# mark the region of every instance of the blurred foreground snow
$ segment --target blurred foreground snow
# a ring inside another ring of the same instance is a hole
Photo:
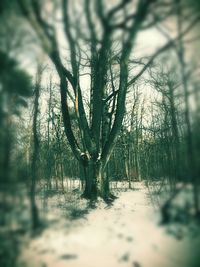
[[[121,266],[130,267],[200,267],[200,230],[194,227],[190,229],[188,225],[181,226],[176,224],[166,227],[159,226],[160,219],[159,206],[153,205],[152,199],[143,183],[134,183],[134,190],[129,190],[119,193],[119,197],[112,206],[108,206],[99,199],[96,209],[89,209],[87,214],[83,214],[75,220],[66,219],[65,213],[57,211],[55,207],[51,208],[48,212],[49,219],[51,223],[40,235],[34,238],[26,236],[23,241],[22,251],[19,258],[20,266],[35,267],[113,267]],[[84,211],[87,203],[83,200],[81,204],[74,208],[74,214]]]

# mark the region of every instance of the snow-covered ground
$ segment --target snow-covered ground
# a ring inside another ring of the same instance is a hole
[[[126,267],[200,267],[200,237],[198,229],[188,230],[188,226],[181,226],[173,225],[169,227],[161,227],[159,224],[160,219],[159,208],[153,205],[146,188],[143,183],[135,183],[134,190],[129,190],[119,193],[119,197],[112,206],[108,206],[100,200],[96,209],[89,209],[89,212],[76,220],[70,220],[63,210],[50,205],[48,209],[48,219],[51,223],[41,234],[33,238],[26,236],[19,260],[22,267],[24,262],[26,267],[115,267],[119,266]],[[74,207],[74,214],[77,215],[79,210],[83,212],[86,204],[83,200],[82,206]]]

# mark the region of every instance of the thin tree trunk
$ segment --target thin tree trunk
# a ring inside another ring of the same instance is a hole
[[[36,188],[37,172],[38,157],[39,151],[39,142],[38,133],[37,122],[39,111],[39,101],[40,93],[41,73],[41,66],[38,67],[37,79],[35,89],[34,109],[33,120],[32,132],[33,134],[33,149],[31,167],[31,184],[30,197],[31,207],[32,225],[32,229],[35,230],[40,226],[39,214],[36,202],[35,195]]]
[[[50,152],[50,125],[51,117],[52,101],[52,77],[50,77],[49,90],[49,94],[48,111],[48,116],[47,133],[47,143],[48,147],[47,156],[48,157],[47,160],[47,183],[48,189],[50,189],[51,191],[52,186],[51,182],[52,174],[52,160],[51,158],[52,156]]]

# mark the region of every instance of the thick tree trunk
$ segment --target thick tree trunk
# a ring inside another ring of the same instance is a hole
[[[94,200],[95,200],[99,197],[103,198],[106,201],[111,201],[114,197],[110,192],[109,184],[109,180],[105,172],[105,167],[101,161],[96,162],[92,160],[88,161],[88,164],[83,166],[84,171],[83,172],[85,184],[84,185],[84,191],[82,196],[87,199]]]
[[[199,216],[200,212],[199,190],[199,184],[197,170],[196,166],[196,162],[193,143],[193,138],[191,121],[190,116],[189,94],[189,87],[187,74],[187,70],[185,49],[184,45],[183,38],[179,37],[179,42],[177,54],[179,60],[181,75],[184,94],[185,106],[185,117],[187,136],[186,135],[187,153],[189,170],[191,174],[191,181],[193,185],[193,189],[194,205],[196,215]],[[178,30],[179,36],[181,32],[183,27],[182,20],[183,18],[182,7],[179,0],[177,3],[177,11],[178,20],[177,22]]]

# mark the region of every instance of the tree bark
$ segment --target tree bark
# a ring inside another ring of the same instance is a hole
[[[85,182],[84,187],[84,191],[82,196],[87,199],[93,200],[97,200],[98,196],[102,198],[107,202],[111,201],[114,197],[110,192],[109,183],[109,181],[105,171],[105,166],[102,161],[98,161],[90,160],[86,164],[82,162],[81,163],[84,171],[83,172],[84,177],[83,178]]]
[[[41,73],[42,71],[40,65],[38,68],[37,75],[37,79],[35,89],[34,107],[33,122],[32,128],[33,138],[33,149],[31,167],[31,179],[30,198],[31,211],[32,223],[32,229],[35,230],[40,226],[39,214],[36,202],[35,195],[36,186],[37,174],[38,152],[39,154],[39,142],[37,124],[38,117],[39,111],[39,101],[40,93]]]
[[[185,49],[184,45],[183,38],[180,37],[178,41],[179,41],[178,46],[177,56],[179,60],[181,74],[183,90],[184,91],[185,111],[186,133],[187,154],[188,160],[189,170],[191,174],[191,181],[193,185],[193,189],[194,205],[196,215],[199,216],[200,213],[199,188],[198,174],[197,173],[196,162],[193,143],[193,137],[191,121],[190,116],[189,93],[189,87],[187,75],[186,70],[186,60]],[[179,36],[182,29],[182,8],[179,0],[177,3],[177,20],[178,18],[177,24]]]

